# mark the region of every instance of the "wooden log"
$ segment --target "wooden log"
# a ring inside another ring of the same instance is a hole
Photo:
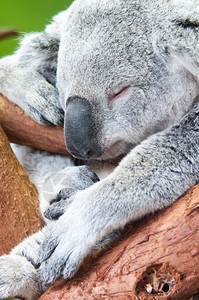
[[[63,127],[58,127],[46,125],[46,126],[37,123],[32,119],[18,106],[9,101],[7,98],[0,94],[0,123],[2,126],[10,141],[19,144],[31,146],[40,149],[50,152],[52,152],[61,154],[70,155],[66,149],[64,138]]]
[[[74,278],[68,281],[60,279],[39,298],[41,300],[75,300],[79,299],[84,300],[95,300],[104,299],[125,300],[129,299],[138,300],[162,299],[181,300],[191,299],[191,297],[199,291],[199,184],[190,190],[187,194],[171,206],[165,210],[143,219],[130,226],[128,231],[120,242],[117,242],[115,246],[96,259],[92,257],[84,263]]]
[[[38,196],[34,186],[30,181],[25,171],[20,164],[14,154],[8,140],[0,125],[0,255],[9,253],[11,249],[24,239],[26,237],[40,229],[43,223],[40,217]]]

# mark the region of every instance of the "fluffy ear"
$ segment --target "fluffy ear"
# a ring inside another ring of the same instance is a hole
[[[192,74],[199,79],[199,17],[199,4],[198,0],[172,0],[171,2],[173,6],[171,13],[170,19],[174,34],[170,45],[166,49],[167,54],[170,55],[174,62],[179,66],[186,70]]]
[[[192,54],[188,51],[187,52],[177,48],[173,46],[167,46],[166,49],[166,53],[171,56],[171,57],[178,67],[180,67],[188,71],[189,72],[199,80],[199,60],[198,60],[190,55]]]

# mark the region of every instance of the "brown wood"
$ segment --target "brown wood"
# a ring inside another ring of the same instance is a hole
[[[129,230],[120,242],[117,242],[115,246],[96,259],[92,257],[82,266],[78,273],[72,280],[66,281],[62,279],[56,282],[54,286],[48,289],[39,299],[42,300],[75,300],[79,299],[84,300],[112,299],[117,300],[123,300],[132,299],[139,300],[161,299],[184,300],[189,299],[199,291],[199,184],[190,190],[187,194],[170,207],[152,216],[145,218],[132,226],[129,226]]]
[[[41,149],[47,151],[61,154],[70,155],[66,149],[64,138],[63,127],[58,127],[38,124],[32,119],[18,106],[10,101],[2,95],[0,93],[0,123],[2,126],[10,141],[19,144],[26,145]]]
[[[0,40],[10,37],[16,36],[18,35],[18,31],[13,29],[1,28],[0,31]]]
[[[0,125],[0,255],[9,253],[11,249],[29,235],[39,230],[43,223],[40,217],[38,195],[33,185],[30,181],[25,171],[20,164],[14,154],[9,144],[9,142]]]

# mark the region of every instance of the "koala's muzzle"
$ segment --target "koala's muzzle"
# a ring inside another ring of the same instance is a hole
[[[92,105],[85,99],[76,97],[72,97],[67,100],[65,115],[65,134],[66,146],[68,150],[73,156],[84,159],[95,158],[99,157],[102,153],[99,145],[97,139],[97,130],[94,118],[94,115]]]

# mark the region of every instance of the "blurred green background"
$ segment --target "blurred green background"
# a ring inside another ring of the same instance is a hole
[[[42,31],[46,24],[50,22],[52,17],[60,11],[65,9],[71,4],[72,0],[33,0],[35,1],[27,0],[0,0],[0,28],[4,28],[6,27],[16,29],[22,34],[26,32],[38,31]],[[0,42],[0,57],[10,54],[16,49],[18,42],[16,37],[12,38],[8,38]]]

